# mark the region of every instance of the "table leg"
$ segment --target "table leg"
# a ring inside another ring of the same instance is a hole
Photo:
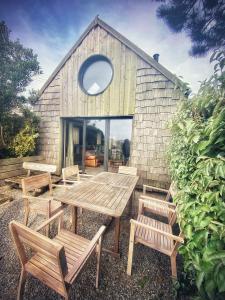
[[[77,207],[72,206],[72,230],[76,235],[77,231]]]
[[[120,218],[118,217],[116,218],[115,219],[115,233],[114,248],[114,252],[119,254],[119,246],[120,230]]]

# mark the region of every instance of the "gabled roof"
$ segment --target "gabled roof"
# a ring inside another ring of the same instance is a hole
[[[125,45],[135,53],[146,62],[152,66],[161,73],[167,78],[174,83],[178,82],[177,81],[176,76],[174,75],[154,59],[125,37],[117,31],[103,21],[97,16],[90,24],[77,41],[67,54],[59,64],[53,72],[49,78],[43,86],[40,91],[41,95],[54,78],[66,62],[72,55],[85,38],[89,33],[91,30],[97,26],[99,26],[102,28]]]

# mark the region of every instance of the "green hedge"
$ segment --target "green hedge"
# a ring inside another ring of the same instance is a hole
[[[178,206],[178,218],[181,229],[185,236],[185,243],[180,249],[180,253],[183,255],[185,271],[192,277],[199,291],[198,296],[201,299],[225,299],[225,75],[224,70],[225,54],[216,52],[211,60],[216,60],[215,73],[208,81],[203,82],[198,94],[190,100],[183,102],[178,112],[171,125],[172,137],[169,152],[169,160],[172,179],[176,182],[179,191],[174,200]]]

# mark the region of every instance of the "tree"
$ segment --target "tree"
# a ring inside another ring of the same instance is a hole
[[[224,13],[225,9],[225,4],[224,0],[158,0],[156,1],[164,2],[159,7],[157,11],[157,17],[164,19],[168,26],[175,32],[185,31],[192,41],[192,46],[189,53],[193,56],[203,56],[212,50],[223,50],[225,47],[225,17]]]
[[[20,108],[24,109],[27,103],[31,100],[22,95],[26,88],[32,80],[33,76],[41,73],[41,69],[36,54],[34,54],[32,49],[23,47],[19,40],[14,41],[10,40],[10,31],[3,20],[0,24],[0,148],[6,147],[9,142],[9,134],[6,133],[7,128],[13,128],[14,132],[9,133],[16,135],[21,128],[18,126],[16,119],[20,119],[20,116],[14,114]],[[15,124],[12,124],[12,119]],[[34,91],[33,94],[34,99]]]

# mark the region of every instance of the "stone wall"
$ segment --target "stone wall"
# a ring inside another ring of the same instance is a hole
[[[57,75],[55,78],[46,89],[39,99],[34,108],[34,112],[40,117],[40,126],[39,135],[40,133],[38,144],[38,153],[43,156],[44,156],[47,162],[53,164],[58,164],[59,159],[59,155],[60,119],[60,75]]]
[[[177,108],[177,104],[181,97],[180,91],[174,89],[174,84],[156,70],[141,60],[137,71],[136,94],[135,114],[133,121],[133,127],[130,165],[137,167],[140,178],[139,184],[142,185],[143,183],[155,185],[159,185],[162,187],[168,187],[170,180],[167,166],[166,155],[166,151],[170,136],[170,132],[168,128],[168,121],[171,119]]]

